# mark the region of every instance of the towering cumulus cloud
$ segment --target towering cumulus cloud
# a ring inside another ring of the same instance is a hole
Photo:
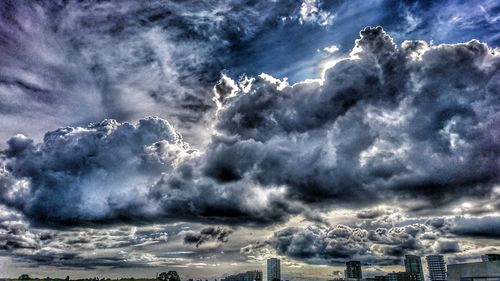
[[[135,125],[108,120],[82,128],[66,127],[47,133],[42,143],[36,144],[32,140],[21,135],[15,136],[8,141],[8,148],[2,152],[7,162],[2,172],[2,187],[0,195],[4,204],[19,210],[36,223],[53,227],[124,223],[164,222],[171,219],[198,220],[212,219],[232,223],[248,221],[248,223],[269,223],[280,219],[293,212],[285,202],[279,206],[257,204],[253,202],[265,195],[272,199],[273,195],[249,186],[249,183],[219,186],[210,179],[198,176],[199,153],[187,145],[182,138],[167,121],[157,118],[142,119]]]
[[[325,72],[322,80],[308,81],[292,85],[265,75],[256,78],[248,85],[217,87],[216,91],[227,91],[218,95],[221,104],[216,127],[222,134],[214,138],[207,152],[204,169],[206,174],[222,183],[250,179],[264,186],[287,186],[287,198],[315,204],[369,204],[381,200],[400,200],[404,203],[411,198],[411,209],[427,208],[437,203],[445,203],[464,196],[486,196],[498,180],[500,137],[499,115],[500,53],[475,40],[463,44],[431,46],[421,41],[404,42],[399,49],[381,27],[363,29],[350,57],[340,61]]]
[[[20,209],[29,216],[43,223],[60,222],[77,224],[81,221],[89,221],[133,219],[138,216],[147,217],[154,207],[147,204],[147,195],[148,187],[162,172],[170,173],[179,162],[196,153],[183,140],[168,122],[157,118],[141,120],[136,126],[127,123],[121,124],[113,120],[108,120],[82,128],[62,128],[46,134],[42,143],[34,144],[32,140],[21,135],[11,138],[8,142],[9,148],[3,152],[8,161],[6,168],[13,177],[26,179],[26,181],[16,183],[8,193],[4,190],[3,195],[8,204]]]
[[[465,197],[487,198],[499,182],[500,154],[500,53],[477,41],[451,45],[433,45],[420,41],[405,41],[399,48],[380,27],[362,29],[351,54],[325,71],[322,79],[306,81],[292,85],[264,74],[254,78],[244,77],[237,81],[224,76],[214,88],[218,110],[211,142],[201,151],[192,150],[167,122],[157,118],[145,119],[134,125],[109,120],[83,128],[64,128],[48,133],[40,144],[22,136],[11,138],[4,153],[5,168],[2,172],[1,202],[21,212],[33,222],[57,226],[131,222],[165,221],[171,219],[237,224],[268,224],[285,220],[289,215],[301,213],[311,217],[314,209],[328,210],[343,205],[350,207],[397,201],[408,211],[424,211],[438,204],[445,210],[446,204]]]

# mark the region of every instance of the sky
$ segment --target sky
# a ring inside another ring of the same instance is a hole
[[[479,260],[480,254],[500,252],[500,3],[492,0],[459,1],[207,0],[36,1],[0,0],[0,277],[16,277],[24,273],[37,277],[153,277],[160,271],[177,270],[182,279],[211,279],[251,269],[265,271],[265,260],[272,256],[281,258],[283,280],[324,280],[341,276],[346,260],[361,260],[365,277],[401,270],[404,254],[443,254],[448,264]]]

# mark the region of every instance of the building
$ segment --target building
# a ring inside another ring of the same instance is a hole
[[[262,271],[258,271],[257,270],[253,271],[248,271],[244,273],[240,273],[232,275],[230,275],[220,280],[223,281],[262,281],[262,275],[263,277]]]
[[[398,272],[399,281],[418,281],[421,275],[417,273],[409,272]]]
[[[446,267],[443,256],[441,255],[430,255],[426,257],[428,268],[429,274],[431,281],[445,281],[447,280]]]
[[[387,276],[374,276],[374,280],[377,281],[388,281],[387,278]]]
[[[417,281],[419,277],[419,274],[415,273],[405,272],[391,272],[393,273],[389,273],[385,276],[378,276],[378,278],[382,279],[382,277],[386,277],[382,280],[387,281]]]
[[[262,281],[263,277],[263,275],[262,271],[254,270],[256,271],[249,271],[245,272],[245,280],[243,281]]]
[[[281,274],[280,263],[280,259],[276,258],[271,258],[267,260],[267,281],[273,281],[274,279],[281,280]]]
[[[391,272],[393,273],[388,273],[386,276],[386,281],[399,281],[399,277],[397,272]]]
[[[405,267],[405,272],[408,273],[413,273],[417,274],[416,279],[416,281],[425,281],[423,271],[421,260],[420,256],[412,255],[405,255],[405,261],[404,259]]]
[[[347,263],[346,261],[345,279],[348,280],[360,280],[362,279],[362,275],[361,262],[359,261],[348,261]]]
[[[484,254],[486,255],[482,255],[481,258],[483,262],[492,261],[496,261],[500,260],[500,254]]]
[[[389,273],[385,276],[375,276],[376,280],[377,281],[417,281],[419,277],[419,273],[409,272],[393,272]]]
[[[493,261],[487,261],[467,263],[447,265],[447,269],[448,281],[500,281],[500,260],[495,260]]]

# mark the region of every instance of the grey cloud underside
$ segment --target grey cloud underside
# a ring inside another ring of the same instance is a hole
[[[416,254],[421,256],[435,253],[444,254],[454,254],[456,258],[471,257],[467,252],[462,253],[460,240],[466,238],[496,238],[500,237],[497,230],[500,226],[499,216],[473,217],[464,217],[460,216],[439,218],[435,217],[429,219],[423,218],[402,220],[395,222],[388,216],[384,217],[349,226],[340,224],[332,227],[320,226],[310,226],[306,228],[290,227],[274,232],[273,236],[264,244],[257,244],[246,247],[242,253],[248,255],[254,254],[261,247],[269,246],[276,250],[278,254],[285,255],[292,258],[314,264],[335,264],[354,259],[363,261],[368,264],[400,264],[401,260],[405,254]]]
[[[399,48],[381,28],[362,29],[351,56],[342,60],[325,72],[323,80],[309,81],[291,85],[266,75],[234,81],[224,75],[215,88],[215,99],[218,107],[214,133],[208,146],[201,151],[192,150],[171,125],[160,118],[145,119],[134,125],[108,120],[82,128],[65,127],[48,133],[40,144],[22,136],[12,137],[3,153],[5,165],[1,179],[1,199],[4,204],[21,212],[34,223],[55,227],[120,223],[144,223],[179,220],[229,224],[266,225],[285,221],[289,216],[301,213],[318,221],[322,218],[313,214],[339,206],[355,207],[397,202],[410,211],[425,211],[437,204],[444,206],[465,198],[490,199],[494,185],[499,183],[500,113],[500,57],[497,50],[475,40],[463,44],[430,46],[422,41],[404,42]]]
[[[279,254],[288,256],[295,259],[303,260],[310,263],[325,264],[330,264],[341,263],[353,259],[359,259],[366,263],[387,264],[395,264],[399,263],[401,256],[406,253],[415,252],[420,254],[430,250],[425,248],[420,238],[423,233],[430,231],[425,225],[414,224],[403,227],[383,228],[378,228],[374,230],[369,230],[341,225],[338,225],[332,228],[310,227],[305,229],[297,228],[287,228],[274,233],[274,235],[268,242]]]
[[[8,160],[2,175],[1,202],[10,207],[19,210],[35,223],[52,227],[125,223],[141,224],[182,220],[223,222],[228,223],[269,223],[282,219],[291,213],[299,213],[278,197],[270,205],[259,207],[254,205],[252,201],[257,196],[252,189],[242,186],[218,185],[212,180],[199,177],[195,168],[199,152],[190,148],[167,121],[157,118],[143,119],[136,125],[108,120],[82,128],[66,127],[46,134],[43,143],[34,144],[32,140],[22,136],[13,137],[8,141],[9,148],[2,153]],[[28,182],[16,182],[15,178],[24,179]]]
[[[227,243],[228,239],[232,232],[232,230],[219,227],[208,227],[204,228],[197,233],[195,232],[190,232],[186,233],[183,239],[185,244],[193,244],[197,247],[207,242],[214,241],[221,243]]]
[[[67,231],[41,230],[33,227],[20,216],[14,212],[0,208],[0,255],[9,255],[17,262],[30,267],[49,266],[54,266],[66,268],[84,268],[89,269],[106,267],[111,268],[140,267],[180,265],[190,261],[174,255],[166,256],[153,251],[156,247],[176,238],[183,232],[186,225],[182,224],[172,225],[157,225],[138,228],[132,227],[126,227],[99,229],[74,229]]]

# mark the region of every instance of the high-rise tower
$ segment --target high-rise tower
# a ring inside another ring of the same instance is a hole
[[[273,281],[273,279],[276,279],[281,280],[280,260],[281,259],[275,258],[271,258],[267,260],[267,281]]]
[[[429,273],[431,281],[445,281],[447,280],[446,267],[443,256],[441,255],[430,255],[426,257]]]
[[[418,281],[425,281],[423,273],[422,265],[420,256],[412,255],[405,255],[405,271],[408,273],[413,273],[417,274],[416,279]]]
[[[361,280],[362,278],[361,262],[359,261],[350,261],[346,262],[345,278],[346,280],[350,279],[354,279]]]

